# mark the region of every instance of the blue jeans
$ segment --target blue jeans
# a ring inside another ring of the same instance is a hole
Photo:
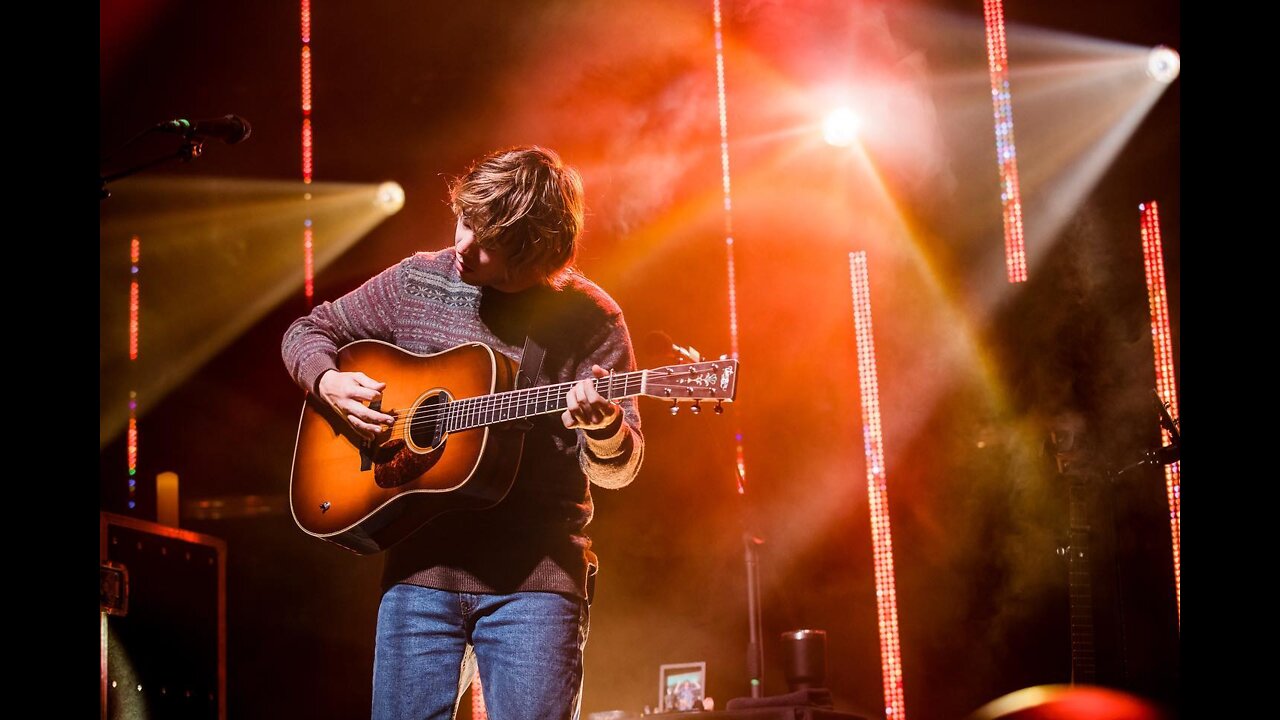
[[[579,715],[583,668],[582,657],[588,631],[589,611],[586,601],[556,593],[524,592],[509,594],[478,594],[451,592],[398,583],[383,595],[378,614],[374,665],[372,717],[376,720],[448,720],[453,717],[460,694],[471,682],[467,669],[472,651],[480,673],[487,714],[494,720],[576,720]]]

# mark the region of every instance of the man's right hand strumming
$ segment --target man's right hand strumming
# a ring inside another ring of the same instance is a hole
[[[318,395],[347,421],[356,432],[367,439],[372,439],[389,428],[396,419],[392,416],[371,409],[367,404],[379,399],[386,384],[375,380],[360,372],[344,372],[336,370],[329,370],[322,374],[317,383]]]

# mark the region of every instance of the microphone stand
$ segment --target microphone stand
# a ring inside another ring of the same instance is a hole
[[[758,547],[765,542],[748,528],[745,483],[740,471],[735,464],[735,472],[738,476],[739,486],[745,490],[740,495],[740,504],[743,527],[742,535],[746,570],[749,634],[749,641],[747,651],[747,665],[752,699],[762,697],[764,654],[762,639],[762,614],[760,604],[760,587],[758,569]]]
[[[748,612],[748,628],[747,666],[751,697],[758,698],[763,696],[764,655],[759,570],[759,547],[766,542],[752,528],[751,515],[746,488],[745,478],[738,464],[734,462],[734,471],[739,500],[739,516],[742,528]],[[723,446],[717,435],[717,444]]]
[[[112,195],[105,185],[118,179],[130,176],[144,170],[175,159],[184,162],[189,162],[201,156],[203,152],[203,141],[192,137],[186,137],[176,151],[148,161],[122,171],[106,176],[100,176],[100,201],[108,198]],[[155,129],[153,128],[136,135],[134,140]]]
[[[745,478],[736,462],[734,467],[739,503],[746,573],[749,637],[747,652],[747,667],[749,675],[751,698],[762,698],[764,658],[759,572],[759,560],[758,547],[766,542],[750,529]],[[671,338],[664,333],[658,333],[663,353],[680,363],[694,363],[703,361],[701,354],[692,347],[683,347],[671,342]],[[720,437],[715,435],[715,444],[723,449]],[[717,405],[716,412],[721,413],[721,408]]]

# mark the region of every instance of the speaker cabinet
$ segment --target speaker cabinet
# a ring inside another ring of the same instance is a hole
[[[100,515],[101,717],[105,720],[163,718],[226,720],[225,564],[226,544],[222,539],[102,511]]]

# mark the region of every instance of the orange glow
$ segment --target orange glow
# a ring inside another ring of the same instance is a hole
[[[905,720],[905,710],[891,533],[875,353],[868,276],[865,251],[850,253],[850,263],[862,413],[864,448],[867,471],[868,495],[871,519],[885,709],[886,719]]]
[[[1158,209],[1157,203],[1153,201],[1139,206],[1141,213],[1141,231],[1148,291],[1157,389],[1160,400],[1165,403],[1172,418],[1179,418],[1175,376]],[[1165,466],[1166,488],[1169,510],[1172,545],[1172,556],[1178,619],[1180,627],[1180,461]],[[1161,435],[1163,444],[1171,442],[1171,435],[1162,427]]]
[[[309,44],[311,33],[311,15],[310,0],[301,0],[301,39],[304,44]]]
[[[970,716],[971,720],[1067,720],[1075,718],[1088,718],[1092,720],[1160,720],[1166,716],[1157,706],[1136,696],[1108,688],[1086,685],[1042,685],[1022,689],[1000,697],[981,707]]]

